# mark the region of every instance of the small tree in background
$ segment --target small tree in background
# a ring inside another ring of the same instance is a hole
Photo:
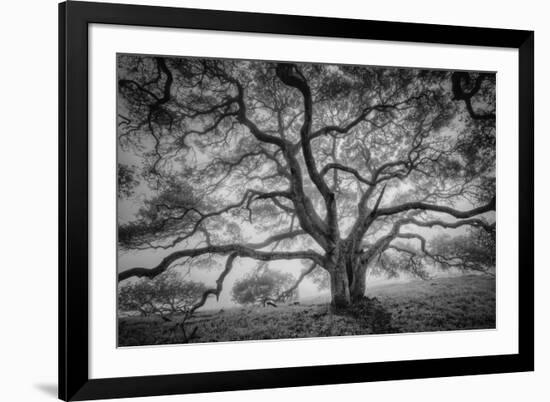
[[[132,283],[124,283],[119,286],[118,299],[118,307],[119,311],[130,312],[139,312],[140,315],[144,317],[155,313],[156,309],[154,301],[154,281],[139,280]]]
[[[258,304],[264,306],[269,302],[274,302],[278,300],[280,294],[294,282],[294,277],[290,274],[269,269],[265,269],[259,272],[253,272],[235,283],[232,290],[232,298],[235,302],[243,305],[250,304]],[[291,295],[286,296],[291,298]]]
[[[158,308],[162,314],[184,314],[188,312],[201,297],[206,290],[206,286],[200,282],[185,280],[179,272],[172,270],[160,276],[155,288],[156,298],[158,304]]]
[[[128,312],[137,311],[143,316],[155,314],[161,315],[186,314],[198,302],[205,291],[206,287],[203,283],[185,280],[179,272],[174,270],[169,270],[151,281],[144,279],[121,285],[119,291],[119,310]]]

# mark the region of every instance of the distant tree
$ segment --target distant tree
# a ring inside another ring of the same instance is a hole
[[[411,270],[432,252],[423,233],[435,227],[454,228],[469,226],[490,231],[494,229],[496,201],[495,182],[495,74],[439,71],[421,69],[189,58],[170,58],[128,55],[118,56],[119,125],[117,134],[120,147],[140,164],[139,184],[148,187],[148,196],[132,199],[142,207],[133,220],[119,225],[119,246],[124,249],[165,249],[171,252],[151,267],[134,267],[119,273],[119,282],[134,277],[155,278],[174,264],[193,264],[204,255],[227,259],[215,287],[204,291],[203,303],[210,294],[218,297],[235,258],[264,262],[286,260],[316,265],[328,275],[333,306],[348,306],[365,295],[367,267],[385,260],[408,262]],[[260,242],[253,240],[258,234],[265,234]],[[408,248],[398,247],[405,240]]]
[[[156,314],[163,316],[177,314],[184,314],[193,309],[194,305],[199,302],[207,287],[202,283],[192,281],[184,280],[178,272],[174,270],[170,270],[158,276],[152,280],[141,279],[134,282],[119,284],[119,310],[129,312],[136,311],[145,316]]]
[[[181,274],[175,270],[171,270],[157,277],[159,280],[154,281],[155,285],[154,288],[156,304],[158,309],[161,314],[184,314],[191,310],[196,303],[199,302],[207,288],[203,283],[183,279]]]
[[[134,282],[119,284],[118,295],[118,307],[119,311],[130,312],[139,312],[141,316],[148,316],[156,313],[157,310],[155,305],[154,296],[154,282],[140,279]]]
[[[291,274],[269,269],[264,269],[259,272],[255,271],[236,282],[232,289],[232,299],[237,303],[245,305],[248,304],[258,304],[264,306],[269,302],[273,302],[278,301],[282,292],[294,282],[294,278]],[[292,294],[288,293],[285,297],[290,298]]]

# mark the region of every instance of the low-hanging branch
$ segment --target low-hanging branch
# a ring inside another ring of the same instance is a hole
[[[238,257],[238,253],[233,253],[228,256],[226,262],[225,267],[217,279],[215,288],[210,288],[203,292],[201,298],[188,310],[188,315],[192,315],[196,310],[204,305],[210,295],[215,295],[217,300],[219,300],[219,297],[223,288],[223,284],[226,276],[229,274],[233,267],[234,260]]]
[[[172,264],[180,259],[187,257],[195,257],[207,254],[218,254],[222,255],[232,253],[240,257],[246,257],[262,261],[286,260],[301,259],[308,259],[316,262],[322,264],[323,260],[322,256],[315,252],[310,250],[306,251],[265,251],[257,250],[257,248],[262,248],[275,241],[279,241],[284,238],[291,238],[297,235],[297,231],[287,235],[272,236],[269,242],[265,241],[260,243],[244,244],[233,244],[203,247],[199,248],[176,251],[164,258],[157,266],[150,268],[136,267],[120,272],[117,279],[120,281],[133,277],[145,277],[152,278],[164,272]]]
[[[369,246],[367,250],[362,250],[359,252],[361,261],[363,266],[367,266],[369,262],[389,248],[395,248],[391,243],[396,239],[400,238],[405,239],[418,239],[421,243],[421,249],[424,254],[429,254],[426,249],[426,242],[425,238],[418,234],[414,233],[401,233],[401,228],[408,225],[413,225],[421,227],[428,227],[439,226],[445,228],[458,228],[464,226],[478,227],[490,232],[495,229],[495,223],[490,224],[481,219],[464,219],[451,222],[447,222],[440,220],[433,220],[423,221],[413,218],[403,218],[394,222],[393,226],[387,234],[381,237],[373,244]]]
[[[462,255],[445,255],[434,253],[428,250],[427,245],[427,240],[421,235],[414,233],[400,233],[394,238],[397,239],[419,240],[420,246],[420,255],[429,259],[438,264],[448,267],[460,268],[466,270],[477,271],[485,273],[489,273],[487,269],[481,268],[481,265],[470,261],[466,261]],[[393,244],[388,244],[383,251],[391,249],[401,253],[404,253],[414,257],[419,255],[419,254],[416,250]]]
[[[290,287],[284,291],[277,297],[276,301],[282,301],[288,298],[298,287],[305,277],[311,273],[317,268],[318,264],[314,261],[311,265],[303,270],[302,271],[299,276],[295,283]]]

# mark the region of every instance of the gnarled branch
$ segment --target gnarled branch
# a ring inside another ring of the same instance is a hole
[[[217,300],[219,300],[219,297],[223,288],[223,283],[226,277],[230,272],[233,266],[234,260],[238,257],[238,253],[233,253],[228,256],[226,262],[225,267],[219,276],[216,281],[216,287],[207,289],[202,295],[199,301],[193,305],[190,309],[188,313],[189,315],[193,314],[196,310],[204,305],[210,295],[215,295]]]
[[[412,210],[418,210],[439,212],[448,214],[461,219],[469,218],[477,215],[495,210],[496,206],[496,197],[493,197],[493,199],[485,205],[465,211],[461,211],[450,207],[438,205],[428,204],[420,202],[410,202],[391,207],[379,208],[376,215],[381,216],[392,215]]]
[[[176,251],[167,256],[156,266],[152,268],[135,267],[118,273],[118,282],[133,277],[145,277],[152,278],[164,272],[173,263],[182,258],[189,257],[193,258],[201,255],[210,254],[226,254],[233,253],[240,257],[246,257],[262,261],[304,259],[308,259],[316,262],[322,265],[324,261],[323,257],[313,251],[261,251],[256,249],[266,247],[266,241],[261,243],[239,244],[233,244],[203,247],[199,248]],[[278,241],[281,239],[276,239],[273,241]]]
[[[276,301],[282,301],[284,300],[296,290],[305,277],[315,270],[317,266],[317,262],[313,262],[311,265],[303,270],[302,271],[295,283],[289,288],[283,292],[277,297]]]

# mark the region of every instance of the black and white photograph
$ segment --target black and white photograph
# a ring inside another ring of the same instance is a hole
[[[118,347],[134,346],[467,330],[491,330],[496,328],[496,99],[496,73],[488,71],[459,71],[391,66],[372,66],[129,54],[117,54],[117,234],[118,238],[117,293]]]

